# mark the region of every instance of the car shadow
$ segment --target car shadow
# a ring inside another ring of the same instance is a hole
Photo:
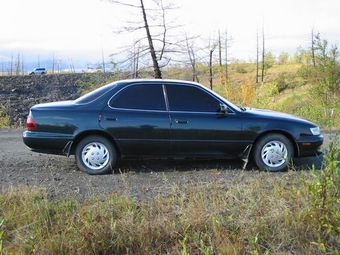
[[[140,173],[163,172],[177,171],[181,172],[188,171],[211,170],[229,170],[242,169],[243,163],[241,160],[208,160],[176,159],[177,160],[169,159],[122,159],[117,162],[115,169],[115,173],[125,173],[129,172]]]
[[[227,159],[211,160],[175,159],[152,159],[148,160],[130,159],[122,159],[117,162],[115,169],[115,173],[126,173],[130,172],[137,173],[165,172],[174,171],[188,171],[211,170],[236,170],[255,171],[259,171],[258,167],[253,162],[248,162],[245,168],[243,160]],[[307,171],[313,169],[320,170],[324,168],[325,164],[325,157],[321,154],[320,156],[299,158],[294,159],[291,168],[292,170],[301,171]],[[340,152],[338,155],[338,167],[340,167]]]

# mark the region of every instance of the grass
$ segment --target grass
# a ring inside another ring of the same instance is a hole
[[[44,189],[23,187],[5,191],[0,194],[0,254],[206,254],[340,254],[340,197],[340,172],[335,159],[340,148],[333,146],[328,154],[324,171],[291,171],[275,174],[258,171],[257,178],[251,177],[249,172],[239,171],[236,178],[227,185],[219,176],[206,183],[189,183],[184,187],[178,187],[164,179],[164,184],[170,191],[149,201],[137,201],[133,198],[115,193],[99,197],[93,197],[81,202],[71,198],[50,201]]]

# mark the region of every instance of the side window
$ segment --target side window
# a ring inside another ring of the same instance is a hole
[[[206,92],[198,88],[192,86],[176,85],[167,85],[166,89],[169,102],[170,111],[180,111],[203,112],[215,112],[219,111],[219,101],[212,96]]]
[[[123,89],[116,95],[110,100],[109,105],[115,108],[133,109],[146,110],[166,110],[164,97],[163,93],[163,89],[161,84],[155,85],[151,85],[145,84],[147,85],[133,85]]]

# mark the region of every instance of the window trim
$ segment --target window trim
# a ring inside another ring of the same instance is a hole
[[[152,83],[154,82],[148,84],[153,85],[158,85],[162,86],[163,92],[163,98],[165,102],[165,110],[152,110],[144,109],[124,108],[120,108],[114,107],[110,105],[110,101],[119,93],[123,90],[129,87],[139,85],[147,85],[144,83],[132,83],[125,86],[120,89],[113,95],[108,99],[107,104],[110,109],[117,110],[127,111],[148,112],[163,112],[172,113],[170,112],[177,113],[184,113],[205,114],[222,114],[219,112],[210,112],[188,111],[178,111],[170,110],[168,95],[166,88],[167,85],[182,86],[193,87],[202,91],[208,94],[215,99],[220,103],[224,104],[227,106],[228,110],[226,114],[236,114],[235,110],[226,102],[220,98],[221,97],[215,95],[215,93],[205,89],[198,85],[193,84],[175,83],[169,83],[165,82],[159,83]]]
[[[148,84],[144,83],[132,83],[120,89],[111,97],[109,99],[107,103],[108,107],[111,109],[127,111],[131,111],[148,112],[168,112],[167,102],[165,98],[164,91],[164,85],[161,85],[159,86],[162,86],[162,93],[165,106],[165,110],[158,110],[142,109],[130,108],[126,108],[114,107],[110,105],[110,101],[119,93],[123,90],[133,86],[139,86],[141,85],[148,86]],[[159,85],[158,83],[149,83],[149,85]]]
[[[235,114],[235,112],[227,103],[223,101],[218,97],[216,97],[214,93],[212,93],[208,90],[206,90],[200,86],[189,84],[183,84],[178,83],[174,84],[163,84],[166,95],[167,105],[168,108],[167,108],[169,112],[180,113],[190,113],[209,114],[221,114],[220,112],[216,111],[210,111],[206,112],[198,111],[194,111],[176,110],[171,110],[170,108],[170,104],[168,98],[168,93],[166,89],[166,87],[167,85],[172,86],[192,87],[200,90],[209,95],[221,104],[222,103],[226,105],[228,109],[227,114]]]

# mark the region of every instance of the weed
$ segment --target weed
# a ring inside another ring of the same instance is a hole
[[[334,240],[340,233],[340,170],[338,166],[338,157],[340,149],[339,144],[336,143],[337,139],[336,138],[331,140],[328,153],[325,154],[325,160],[324,169],[320,171],[313,169],[311,172],[313,177],[308,181],[304,181],[304,185],[307,190],[309,205],[307,210],[312,220],[316,221],[318,235],[316,240],[311,242],[318,247],[321,252],[326,252],[329,240]]]
[[[3,250],[3,239],[5,232],[2,228],[4,221],[5,220],[1,220],[0,223],[0,254]]]
[[[1,107],[0,108],[0,128],[8,128],[10,125],[10,118],[5,107],[3,106]]]

